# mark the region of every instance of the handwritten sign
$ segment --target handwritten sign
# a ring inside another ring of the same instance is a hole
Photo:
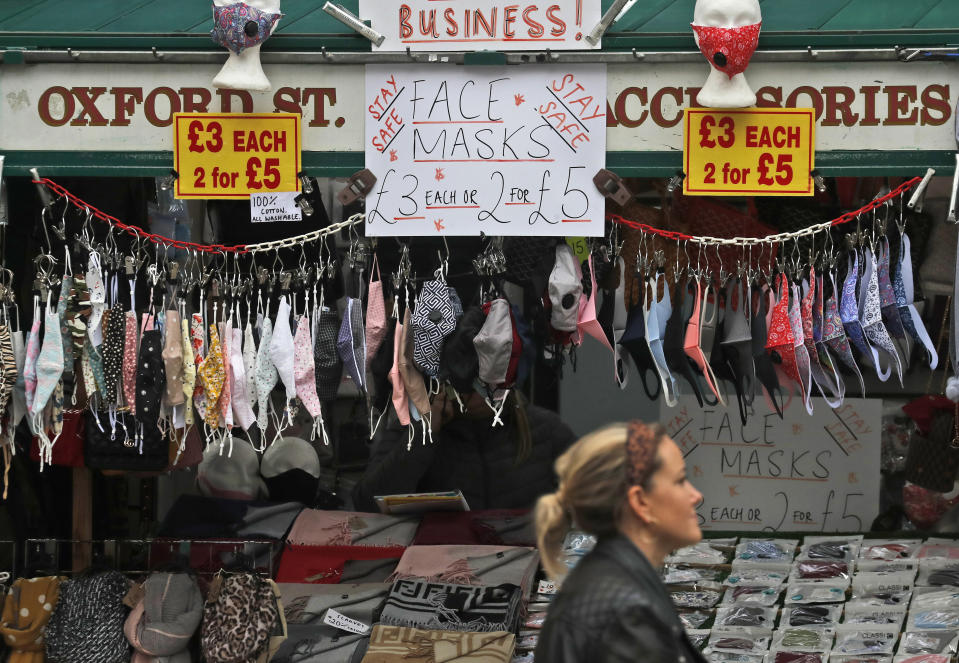
[[[300,114],[290,113],[248,114],[174,113],[173,118],[175,168],[178,174],[175,193],[177,198],[244,199],[255,193],[297,192],[299,186],[297,174],[300,170],[301,148]]]
[[[600,43],[592,47],[584,38],[601,17],[599,0],[555,0],[547,4],[500,3],[495,0],[478,0],[468,3],[438,3],[434,0],[360,0],[360,18],[371,20],[373,29],[387,37],[382,44],[373,50],[392,51],[426,51],[503,50],[559,50],[600,48]]]
[[[369,632],[370,626],[362,622],[346,616],[331,607],[327,611],[323,621],[326,624],[345,631],[360,634],[365,634]]]
[[[295,201],[297,192],[283,192],[274,194],[254,194],[250,195],[251,213],[251,223],[289,222],[302,221],[302,211]]]
[[[366,201],[369,236],[479,235],[600,236],[604,231],[604,199],[592,182],[593,175],[605,165],[606,105],[605,69],[604,65],[511,68],[438,66],[426,68],[415,66],[368,66],[366,70],[366,165],[378,178]]]
[[[661,420],[683,452],[691,482],[703,493],[704,501],[696,510],[703,530],[740,530],[828,532],[835,531],[867,531],[879,510],[879,484],[881,399],[848,399],[834,411],[822,399],[814,398],[814,414],[810,417],[797,399],[786,409],[783,420],[760,405],[743,427],[736,407],[700,407],[693,397],[681,397],[677,407],[663,410]]]
[[[688,195],[730,195],[811,196],[814,192],[811,174],[814,166],[816,110],[810,108],[725,110],[690,108],[685,110],[684,139],[684,192]]]

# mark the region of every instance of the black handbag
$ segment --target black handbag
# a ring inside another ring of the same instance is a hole
[[[959,470],[959,438],[955,428],[956,419],[954,409],[938,410],[933,416],[928,435],[924,436],[917,431],[911,435],[906,459],[905,476],[908,481],[923,488],[939,492],[948,492],[952,490]]]
[[[84,448],[84,459],[86,466],[92,469],[145,472],[165,471],[169,463],[169,445],[155,424],[140,424],[131,413],[117,413],[114,426],[111,422],[111,416],[106,412],[92,412],[88,410],[85,414],[86,420],[86,442]]]

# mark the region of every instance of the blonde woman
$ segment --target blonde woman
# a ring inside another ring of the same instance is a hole
[[[544,566],[552,578],[561,577],[567,570],[560,558],[562,540],[572,524],[598,537],[597,546],[567,576],[550,609],[535,655],[536,660],[552,663],[696,663],[706,661],[689,640],[658,572],[670,550],[698,542],[702,537],[695,508],[703,496],[689,483],[682,452],[661,428],[634,421],[627,424],[615,424],[581,438],[555,462],[560,490],[540,498],[535,513],[538,542]]]

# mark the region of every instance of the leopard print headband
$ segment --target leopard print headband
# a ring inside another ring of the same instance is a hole
[[[627,476],[629,485],[641,485],[649,479],[654,463],[659,441],[662,436],[662,430],[658,427],[651,426],[638,420],[629,421],[626,444],[627,460]]]

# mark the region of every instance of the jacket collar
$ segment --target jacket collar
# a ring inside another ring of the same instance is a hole
[[[643,552],[630,540],[621,533],[599,540],[594,552],[610,562],[619,566],[639,582],[653,589],[660,597],[668,602],[671,601],[657,569],[655,569]]]

